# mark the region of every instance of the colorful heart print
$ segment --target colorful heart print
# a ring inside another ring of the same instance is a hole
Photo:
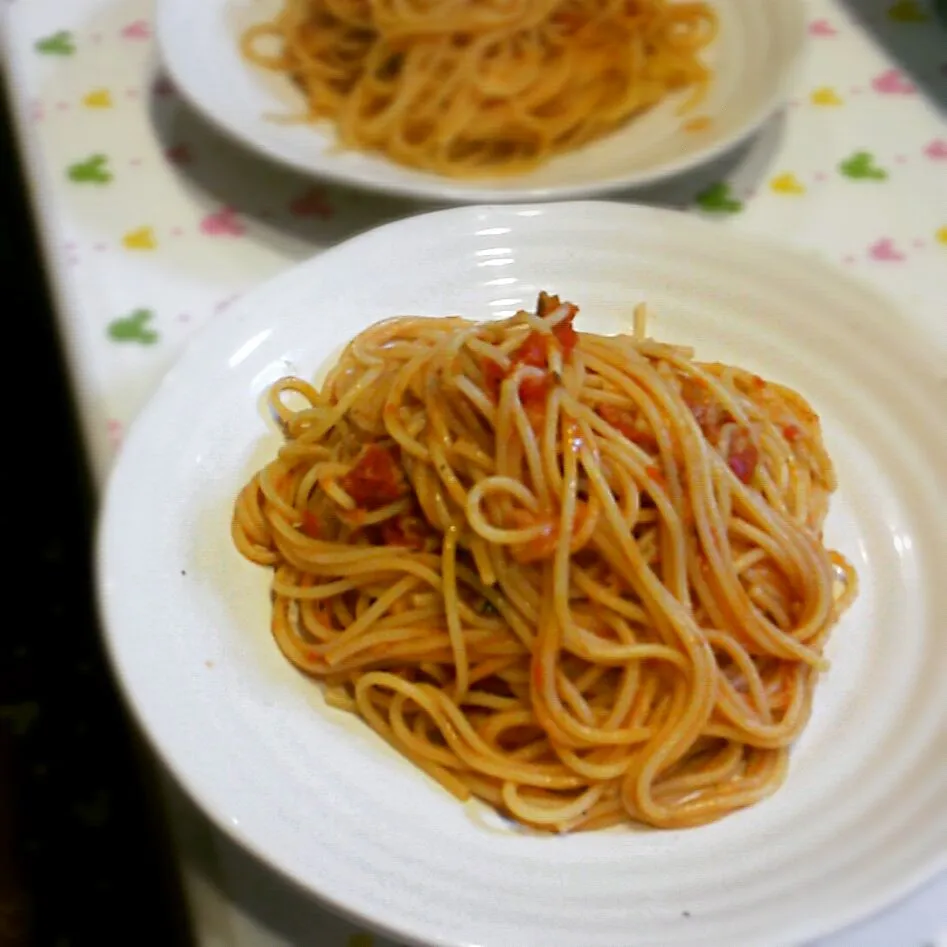
[[[159,338],[158,332],[147,325],[155,316],[154,310],[139,308],[125,316],[115,319],[108,325],[107,332],[109,337],[115,342],[135,342],[145,345],[155,344]]]
[[[200,225],[201,231],[210,236],[240,236],[246,232],[246,228],[237,217],[234,209],[226,207],[205,217]]]
[[[788,172],[779,175],[771,180],[770,187],[772,191],[779,194],[792,195],[802,195],[806,193],[806,189],[797,176]]]
[[[812,92],[811,97],[811,102],[815,105],[826,107],[840,106],[845,103],[841,96],[832,87],[820,87]]]
[[[38,40],[34,47],[39,54],[50,55],[67,56],[75,54],[76,49],[72,33],[66,30],[61,30],[51,35]]]
[[[943,139],[936,139],[928,144],[924,150],[924,154],[929,158],[933,160],[947,160],[947,140]]]
[[[840,164],[839,169],[843,175],[854,180],[874,180],[878,181],[887,179],[889,172],[878,166],[873,155],[865,151],[860,151],[855,153]]]
[[[142,251],[149,251],[157,248],[157,241],[151,227],[143,226],[126,234],[123,238],[122,242],[126,249]]]
[[[139,41],[151,39],[151,29],[147,21],[140,19],[125,26],[121,31],[122,38]]]
[[[938,229],[935,234],[935,239],[940,243],[947,246],[947,225]]]
[[[103,154],[95,154],[84,160],[71,165],[67,170],[67,177],[75,183],[90,183],[102,185],[107,184],[113,180],[113,175],[108,166],[108,157]]]
[[[880,262],[900,262],[904,260],[905,256],[895,245],[894,241],[890,238],[884,238],[879,240],[869,248],[869,256],[873,259]]]
[[[872,81],[872,86],[875,91],[884,95],[910,95],[916,93],[916,87],[905,78],[898,69],[889,69],[875,77]]]
[[[84,105],[89,108],[96,109],[107,109],[113,107],[113,102],[109,90],[101,88],[89,92],[82,100]]]
[[[730,185],[725,182],[716,182],[696,196],[696,202],[699,207],[707,212],[734,214],[743,210],[743,203],[733,196]]]
[[[908,23],[922,23],[927,22],[929,18],[927,13],[917,0],[897,0],[888,10],[888,17],[895,22]]]
[[[809,24],[808,30],[809,34],[816,37],[821,37],[825,38],[838,36],[838,32],[834,26],[826,19],[818,19]]]

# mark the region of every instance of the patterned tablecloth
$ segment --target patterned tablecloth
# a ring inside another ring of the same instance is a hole
[[[86,440],[97,477],[104,477],[125,430],[192,333],[243,291],[326,247],[378,223],[429,209],[419,204],[315,183],[267,163],[220,136],[187,107],[161,72],[152,36],[152,2],[143,0],[6,0],[3,11],[5,65],[32,183]],[[923,0],[810,0],[810,51],[792,99],[752,142],[727,158],[670,183],[620,198],[687,208],[722,225],[770,234],[817,251],[899,299],[909,332],[916,325],[947,352],[947,32]],[[350,947],[381,947],[384,941],[328,914],[281,882],[209,827],[169,783],[167,795],[201,947],[257,947],[285,943]],[[824,947],[923,947],[947,944],[947,878],[942,877],[901,905],[824,942]]]

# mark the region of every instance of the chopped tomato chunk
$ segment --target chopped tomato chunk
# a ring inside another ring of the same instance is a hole
[[[721,428],[730,418],[729,413],[717,400],[707,386],[697,379],[686,378],[683,383],[681,392],[683,399],[706,436],[712,443],[716,443],[719,438]]]
[[[546,375],[540,378],[532,377],[524,378],[520,385],[520,397],[526,408],[536,407],[538,402],[544,403],[550,384],[549,379]]]
[[[789,424],[783,428],[783,436],[788,442],[793,443],[801,437],[802,432],[798,426],[794,424]]]
[[[549,335],[533,330],[511,355],[511,372],[521,365],[542,369],[548,368]],[[568,358],[578,343],[579,335],[572,323],[578,311],[578,307],[569,304],[569,314],[552,329],[552,338],[562,351],[564,358]],[[495,361],[484,359],[482,369],[487,392],[494,401],[498,400],[500,384],[507,375]],[[537,402],[540,398],[544,401],[549,388],[549,380],[540,381],[532,378],[522,381],[520,395],[524,402]],[[562,305],[558,297],[540,293],[536,310],[537,314],[542,317],[548,316]]]
[[[369,444],[363,449],[351,470],[341,478],[340,485],[359,506],[371,509],[395,501],[406,493],[406,487],[393,452],[376,444]]]
[[[561,304],[559,295],[554,295],[541,291],[538,296],[536,307],[536,315],[543,318],[549,315],[557,309]]]
[[[425,542],[425,534],[416,518],[402,514],[387,520],[381,524],[381,533],[383,542],[388,545],[404,547],[414,549],[423,549]]]
[[[747,485],[752,480],[759,460],[759,451],[752,441],[747,431],[741,430],[735,434],[730,445],[727,461],[730,468],[740,481]]]
[[[553,334],[562,348],[564,357],[567,359],[579,341],[579,335],[573,325],[573,321],[578,312],[578,308],[570,304],[570,314],[553,328]]]
[[[547,364],[547,350],[545,337],[537,331],[532,331],[513,355],[514,365],[526,365],[539,368],[545,368]]]
[[[607,423],[616,429],[632,442],[644,447],[655,447],[658,443],[651,429],[642,429],[637,426],[634,415],[630,412],[611,404],[601,404],[597,409],[598,415]]]
[[[494,402],[498,401],[500,386],[505,376],[503,368],[495,361],[491,359],[484,359],[482,363],[482,369],[484,377],[485,386],[488,394]]]
[[[316,516],[308,509],[303,512],[302,521],[302,531],[311,538],[318,539],[320,535],[320,525]]]

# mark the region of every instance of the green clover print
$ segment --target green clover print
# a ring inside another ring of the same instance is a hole
[[[70,166],[67,170],[68,178],[74,182],[81,183],[108,184],[114,177],[108,166],[108,158],[103,154],[96,154],[83,161],[78,162]]]
[[[734,197],[729,184],[722,182],[717,182],[696,196],[696,203],[704,210],[709,212],[735,214],[743,210],[743,203]]]
[[[885,180],[888,176],[887,171],[877,165],[873,156],[870,152],[861,151],[854,154],[840,164],[839,169],[843,175],[855,180]]]
[[[107,333],[112,340],[118,342],[135,342],[145,345],[151,345],[157,342],[159,338],[158,332],[146,325],[154,318],[155,314],[153,310],[139,308],[125,316],[113,320],[108,326]]]
[[[35,44],[35,50],[41,54],[48,55],[68,56],[74,54],[76,50],[71,31],[61,30],[51,35],[40,39]]]

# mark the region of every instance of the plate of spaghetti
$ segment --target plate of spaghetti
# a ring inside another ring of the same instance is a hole
[[[99,534],[99,592],[109,652],[133,710],[171,770],[220,827],[307,891],[405,942],[442,945],[799,944],[876,910],[946,864],[947,660],[941,624],[947,593],[938,576],[947,553],[945,375],[927,344],[886,301],[818,260],[672,212],[600,203],[471,207],[416,217],[361,235],[248,294],[196,338],[131,430],[110,481]]]
[[[409,195],[460,202],[492,202],[574,197],[647,184],[683,171],[727,151],[758,128],[784,101],[805,43],[805,4],[800,0],[506,0],[471,3],[420,0],[165,0],[158,7],[158,36],[165,63],[176,85],[205,116],[251,147],[304,172],[337,181]]]

